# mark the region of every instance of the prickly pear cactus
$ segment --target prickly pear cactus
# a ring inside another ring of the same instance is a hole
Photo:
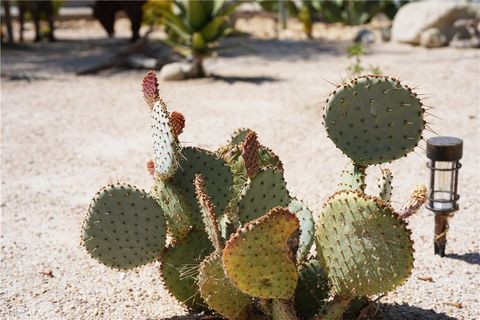
[[[260,144],[256,133],[249,129],[239,129],[232,136],[229,142],[214,153],[196,147],[182,147],[178,139],[185,126],[185,119],[180,112],[169,112],[158,91],[158,82],[154,73],[149,72],[142,83],[142,91],[152,117],[153,159],[147,163],[147,168],[154,178],[150,194],[126,184],[110,185],[99,191],[92,202],[83,226],[82,241],[91,256],[107,266],[127,270],[159,259],[162,280],[167,291],[191,311],[213,311],[229,319],[238,320],[356,319],[369,302],[365,297],[386,292],[403,283],[410,274],[413,266],[413,249],[405,219],[419,210],[426,198],[426,187],[418,187],[397,213],[390,205],[392,173],[383,167],[377,197],[365,195],[367,166],[395,160],[407,154],[417,145],[424,127],[424,110],[420,101],[409,88],[393,78],[374,76],[360,77],[336,89],[327,101],[324,122],[329,137],[352,160],[342,173],[340,189],[327,200],[316,222],[307,206],[289,194],[283,174],[283,164],[271,150]]]
[[[373,165],[398,159],[404,156],[415,148],[422,136],[422,132],[425,126],[423,115],[424,111],[422,103],[411,89],[394,78],[382,76],[362,76],[340,86],[329,96],[325,109],[324,124],[328,135],[338,148],[357,164],[362,165]]]

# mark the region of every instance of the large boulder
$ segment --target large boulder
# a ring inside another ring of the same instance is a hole
[[[427,29],[434,28],[438,29],[445,37],[447,41],[451,40],[456,31],[454,24],[458,19],[468,19],[480,17],[480,5],[462,2],[446,1],[421,1],[409,3],[400,8],[394,19],[392,29],[392,40],[414,44],[419,44],[422,32],[426,31]]]

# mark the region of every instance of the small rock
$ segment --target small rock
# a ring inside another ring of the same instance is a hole
[[[154,58],[147,56],[143,54],[130,54],[127,59],[127,63],[130,67],[140,69],[156,69],[158,65],[158,60]]]
[[[360,43],[364,45],[367,45],[375,43],[375,36],[373,32],[367,29],[361,29],[357,34],[354,39],[355,44],[356,43]]]
[[[170,63],[163,66],[158,76],[160,80],[167,81],[176,81],[185,79],[186,77],[183,71],[182,70],[182,63],[178,62],[172,62],[174,63]]]
[[[437,28],[429,28],[421,33],[420,38],[420,45],[421,45],[428,48],[433,48],[442,47],[446,45],[447,45],[447,37]]]

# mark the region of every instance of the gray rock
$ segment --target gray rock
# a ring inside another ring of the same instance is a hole
[[[420,45],[421,45],[428,48],[434,48],[446,46],[448,44],[446,36],[437,28],[429,28],[421,33],[420,38]]]
[[[420,44],[420,34],[430,28],[437,28],[446,38],[449,42],[455,33],[454,22],[460,19],[468,19],[480,16],[480,5],[469,3],[449,1],[444,2],[438,1],[421,1],[409,3],[399,9],[394,19],[392,29],[392,39],[399,42],[404,42],[414,44]]]
[[[361,29],[357,34],[354,39],[354,42],[364,44],[362,45],[367,45],[375,43],[375,34],[371,31],[367,29]]]

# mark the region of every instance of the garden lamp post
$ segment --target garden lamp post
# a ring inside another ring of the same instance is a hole
[[[434,252],[442,257],[445,256],[446,237],[448,229],[448,218],[452,217],[454,212],[458,210],[458,202],[459,197],[457,188],[458,184],[458,172],[461,166],[459,161],[462,157],[463,149],[463,142],[460,138],[439,136],[427,139],[427,148],[426,152],[427,156],[430,160],[426,165],[430,170],[430,186],[427,203],[426,207],[435,214],[435,223]]]

